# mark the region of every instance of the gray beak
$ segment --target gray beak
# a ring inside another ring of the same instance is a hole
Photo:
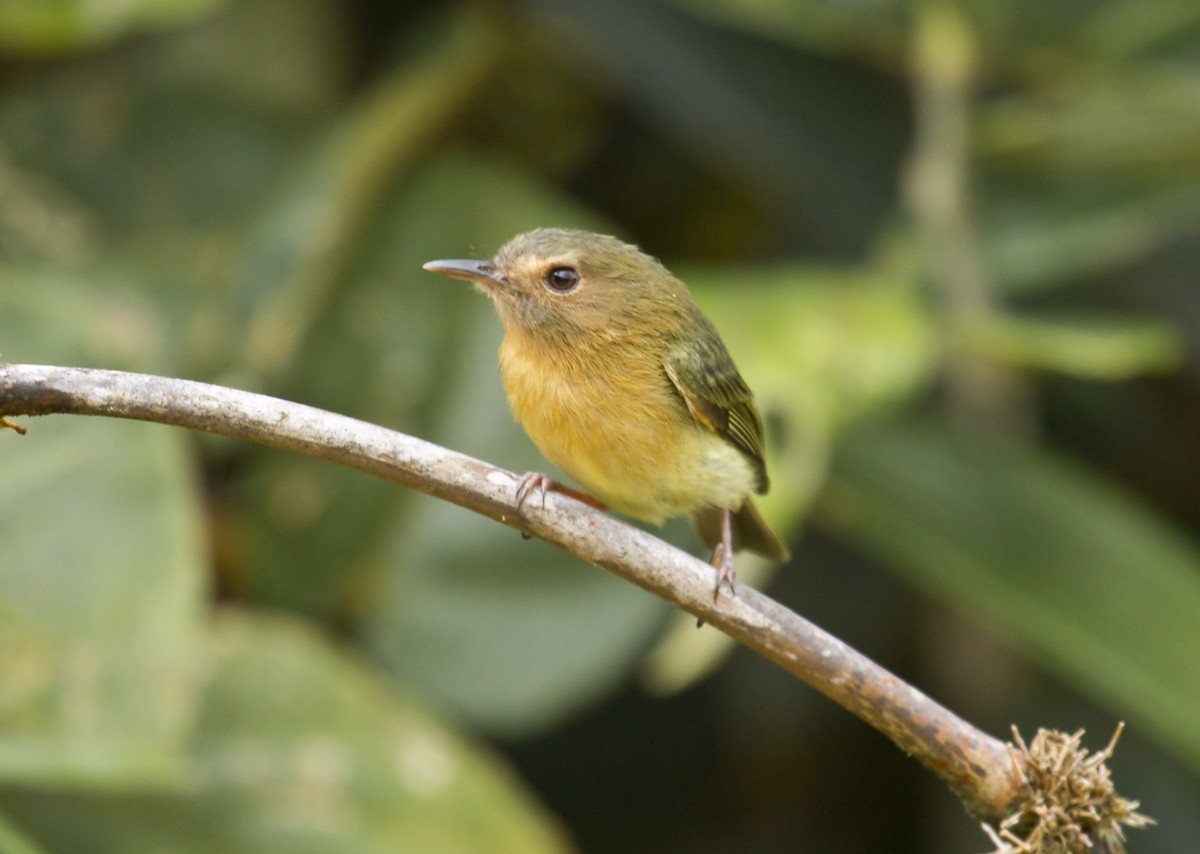
[[[495,267],[490,261],[463,259],[445,259],[430,261],[423,265],[424,270],[488,286],[494,286],[498,284],[504,284],[504,280],[497,274]]]

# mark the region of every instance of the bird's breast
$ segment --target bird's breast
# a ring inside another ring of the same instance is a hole
[[[597,498],[622,513],[657,523],[668,517],[687,513],[704,506],[738,507],[754,485],[754,470],[749,460],[730,443],[696,422],[664,371],[660,353],[614,345],[597,352],[580,347],[550,349],[510,329],[500,349],[501,376],[512,411],[543,455]]]

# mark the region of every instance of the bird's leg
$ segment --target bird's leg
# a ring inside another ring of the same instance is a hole
[[[719,597],[722,584],[727,585],[731,596],[736,596],[734,584],[735,574],[733,560],[733,552],[731,511],[727,508],[721,508],[721,541],[714,550],[711,563],[717,569],[717,581],[714,590],[714,602]]]
[[[516,505],[519,510],[533,491],[540,491],[542,507],[544,508],[546,491],[551,490],[561,493],[601,511],[606,510],[606,505],[589,495],[566,486],[539,472],[528,472],[520,479],[516,495]]]

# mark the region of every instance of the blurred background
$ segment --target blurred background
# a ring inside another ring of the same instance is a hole
[[[692,285],[757,394],[767,425],[773,489],[762,508],[796,553],[784,569],[740,559],[740,576],[844,639],[989,733],[1083,728],[1092,751],[1128,722],[1112,765],[1118,789],[1160,822],[1132,839],[1133,851],[1191,852],[1200,833],[1200,288],[1200,5],[1191,0],[969,0],[534,0],[406,3],[375,0],[6,0],[0,7],[0,355],[5,361],[100,366],[196,379],[277,395],[393,427],[519,471],[545,466],[508,414],[494,364],[500,328],[485,298],[419,268],[429,258],[488,256],[510,236],[540,224],[615,232],[661,258]],[[988,850],[987,838],[940,783],[881,737],[803,684],[635,588],[551,547],[432,498],[308,459],[154,425],[55,416],[0,435],[0,844],[3,852],[357,852],[440,851],[962,852]],[[699,555],[686,524],[663,533]]]

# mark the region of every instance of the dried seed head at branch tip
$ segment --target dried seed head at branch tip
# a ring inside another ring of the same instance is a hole
[[[1022,780],[1022,792],[1008,817],[995,826],[984,824],[983,828],[996,848],[992,854],[1076,854],[1080,852],[1125,852],[1124,827],[1139,828],[1154,823],[1152,819],[1137,812],[1139,803],[1116,795],[1106,761],[1111,758],[1124,725],[1120,723],[1106,749],[1089,756],[1082,746],[1083,729],[1070,735],[1052,730],[1040,729],[1028,745],[1013,726],[1014,745],[1009,746],[1014,764]]]

